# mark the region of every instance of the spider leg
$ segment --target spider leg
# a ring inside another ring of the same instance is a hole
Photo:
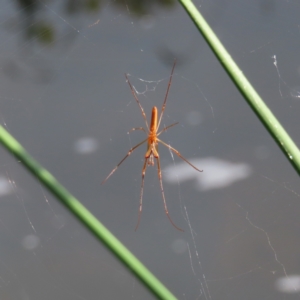
[[[139,225],[142,212],[142,206],[143,194],[144,184],[144,180],[147,164],[147,162],[148,158],[145,158],[144,167],[143,165],[142,174],[142,181],[141,186],[140,199],[139,210],[138,217],[138,221],[136,227],[135,226],[135,231],[137,230]]]
[[[157,128],[159,128],[162,118],[166,105],[166,103],[168,96],[169,90],[171,85],[172,79],[173,74],[176,63],[176,59],[175,58],[174,62],[170,77],[166,93],[162,108],[160,115],[158,124]]]
[[[145,122],[148,130],[149,130],[149,127],[147,121],[146,115],[142,106],[141,105],[141,104],[138,99],[134,90],[130,82],[126,73],[125,72],[125,76],[130,88],[133,95],[136,101],[139,106],[143,116]]]
[[[181,155],[179,151],[167,144],[159,139],[156,140],[171,150],[178,156],[192,167],[196,170],[200,172],[203,172],[203,170],[200,170],[192,164],[186,159]]]
[[[131,148],[127,154],[119,163],[110,173],[103,181],[101,184],[104,184],[108,179],[117,169],[128,156],[137,148],[147,141],[149,139],[146,139],[144,140],[132,148]]]
[[[166,214],[169,220],[174,227],[178,230],[184,232],[184,230],[176,226],[172,220],[169,214],[168,210],[164,193],[162,181],[162,177],[161,173],[160,162],[159,156],[156,157],[158,169],[158,176],[160,184],[161,191],[163,200],[164,208]]]
[[[158,136],[162,133],[164,132],[170,128],[178,124],[180,122],[175,122],[177,123],[174,123],[162,129],[157,135]]]
[[[133,128],[127,133],[130,133],[132,131],[141,130],[145,132],[147,134],[146,130],[142,127],[136,127],[138,128]]]

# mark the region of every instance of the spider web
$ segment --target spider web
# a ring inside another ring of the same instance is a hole
[[[77,197],[180,299],[297,299],[300,291],[299,240],[300,190],[297,175],[272,139],[249,108],[183,10],[178,4],[171,5],[142,1],[135,7],[131,1],[106,1],[97,5],[98,1],[3,1],[0,14],[1,33],[1,96],[0,123],[21,142],[28,151]],[[23,168],[21,164],[0,147],[0,299],[153,299],[152,295],[101,245]],[[262,97],[295,141],[299,145],[299,46],[300,27],[299,22],[300,5],[295,1],[262,0],[253,2],[245,1],[198,0],[194,2]],[[132,146],[145,138],[142,131],[127,133],[132,127],[146,126],[124,77],[126,72],[149,119],[152,106],[161,110],[174,58],[177,62],[161,128],[176,122],[180,123],[163,133],[161,139],[179,151],[187,159],[204,171],[199,174],[167,148],[159,146],[165,195],[170,215],[175,224],[185,229],[184,234],[172,227],[164,212],[156,167],[147,167],[140,227],[134,231],[137,220],[142,168],[146,147],[139,147],[101,187],[101,182]]]

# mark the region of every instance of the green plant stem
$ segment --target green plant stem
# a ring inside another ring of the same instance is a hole
[[[249,82],[227,51],[195,6],[190,0],[179,0],[179,1],[187,12],[220,62],[235,84],[263,124],[273,137],[295,169],[300,176],[300,153],[298,148],[285,130]]]
[[[151,292],[159,299],[176,299],[174,295],[134,256],[113,234],[108,231],[102,223],[94,216],[72,195],[44,168],[30,156],[14,137],[13,137],[0,125],[0,141],[8,151],[20,160],[24,166],[54,195],[59,199],[61,203],[65,205],[97,239],[103,243],[120,261],[130,269]]]

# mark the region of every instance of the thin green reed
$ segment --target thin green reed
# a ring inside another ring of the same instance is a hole
[[[51,193],[57,197],[60,201],[88,230],[112,252],[127,268],[131,270],[150,291],[159,299],[177,299],[134,255],[92,214],[68,191],[45,169],[36,161],[32,158],[16,139],[12,136],[0,125],[0,141],[5,148],[19,160],[22,162],[23,166],[27,168]]]
[[[179,1],[186,11],[220,62],[234,83],[258,117],[280,147],[289,161],[293,166],[298,174],[300,174],[300,153],[298,148],[294,142],[258,94],[244,75],[220,41],[193,3],[191,0],[180,0]]]

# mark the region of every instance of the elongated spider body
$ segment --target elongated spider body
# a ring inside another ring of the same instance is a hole
[[[129,131],[142,130],[147,134],[147,138],[135,146],[130,149],[127,154],[119,163],[110,173],[105,179],[102,183],[103,185],[108,179],[117,169],[130,154],[136,149],[143,144],[147,142],[147,150],[145,154],[145,159],[142,171],[142,178],[139,209],[138,220],[135,230],[138,228],[140,221],[142,210],[142,204],[144,185],[144,179],[146,171],[147,165],[154,166],[154,159],[156,159],[158,171],[158,174],[165,212],[172,225],[179,231],[184,231],[175,225],[170,216],[168,211],[162,183],[162,177],[160,163],[160,159],[158,149],[158,142],[165,146],[173,152],[192,167],[199,172],[203,172],[192,164],[186,159],[175,149],[158,138],[159,135],[164,132],[168,129],[179,123],[177,122],[172,124],[164,128],[159,132],[160,125],[166,105],[168,95],[176,62],[175,60],[171,73],[165,97],[162,108],[158,119],[158,111],[157,107],[153,106],[151,115],[150,128],[148,125],[146,115],[143,108],[140,103],[132,86],[128,78],[127,74],[125,74],[126,79],[130,87],[132,93],[136,101],[139,106],[147,128],[147,130],[142,127],[133,128]]]

